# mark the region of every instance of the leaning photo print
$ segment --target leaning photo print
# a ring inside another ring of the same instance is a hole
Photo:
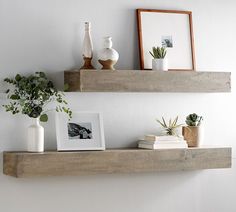
[[[93,135],[92,137],[92,124],[90,123],[69,123],[67,124],[68,130],[68,135],[69,139],[92,139]]]
[[[74,112],[71,120],[69,120],[62,114],[58,113],[56,116],[56,122],[57,144],[57,151],[83,150],[105,150],[104,132],[103,125],[102,114],[95,112]]]

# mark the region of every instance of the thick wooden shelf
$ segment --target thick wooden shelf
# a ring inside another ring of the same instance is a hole
[[[4,174],[16,177],[22,177],[57,176],[66,176],[98,174],[123,173],[141,173],[146,172],[169,171],[187,170],[206,169],[227,168],[231,168],[231,148],[223,147],[225,148],[210,148],[206,147],[204,148],[172,149],[155,150],[133,149],[119,149],[100,151],[61,152],[30,153],[24,152],[4,152],[3,169]]]
[[[210,72],[188,71],[169,71],[165,72],[151,71],[129,70],[119,70],[114,71],[106,70],[76,70],[72,71],[64,71],[64,80],[65,84],[69,85],[69,91],[92,92],[231,92],[231,72]]]

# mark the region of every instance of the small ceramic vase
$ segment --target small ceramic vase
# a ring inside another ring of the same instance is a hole
[[[104,49],[101,50],[98,55],[99,62],[102,66],[102,69],[115,70],[114,67],[114,66],[117,62],[119,58],[119,55],[117,51],[112,48],[112,38],[110,37],[105,37],[104,40]]]
[[[94,69],[94,68],[91,62],[93,57],[93,45],[91,37],[91,26],[90,22],[85,22],[85,33],[83,45],[83,53],[84,65],[80,68],[83,69]]]
[[[31,152],[44,152],[44,129],[40,124],[39,118],[32,118],[33,122],[33,124],[28,127],[28,151]]]

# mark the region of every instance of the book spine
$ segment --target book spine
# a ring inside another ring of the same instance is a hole
[[[149,145],[139,144],[138,146],[139,148],[152,149],[167,149],[174,148],[172,149],[181,148],[187,148],[187,145]]]

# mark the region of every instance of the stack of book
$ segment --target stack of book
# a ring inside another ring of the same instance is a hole
[[[188,148],[187,143],[182,137],[172,136],[160,136],[150,135],[146,135],[145,138],[138,141],[138,146],[139,148],[152,149],[167,149],[184,148]]]

